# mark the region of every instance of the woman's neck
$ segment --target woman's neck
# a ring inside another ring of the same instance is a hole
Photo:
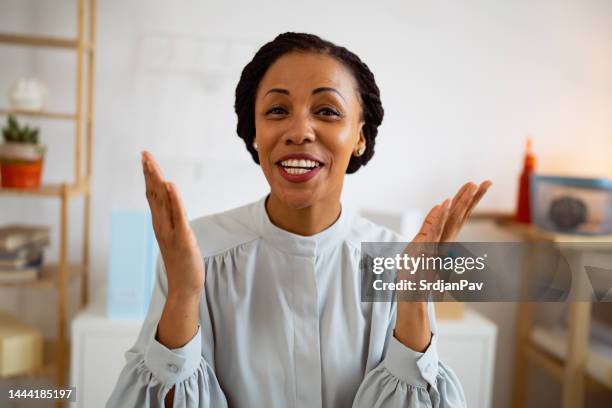
[[[310,236],[318,233],[324,230],[333,224],[340,217],[341,207],[339,198],[333,197],[328,200],[317,201],[316,203],[308,207],[302,208],[293,208],[288,206],[271,193],[266,200],[265,207],[271,222],[278,227],[292,233],[304,236]]]

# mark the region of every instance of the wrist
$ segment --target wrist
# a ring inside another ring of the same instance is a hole
[[[171,296],[169,295],[166,300],[158,325],[157,334],[156,338],[163,345],[171,349],[184,346],[194,335],[197,331],[199,323],[199,298]]]
[[[397,313],[394,333],[393,334],[396,339],[406,346],[415,351],[424,352],[427,348],[431,340],[431,334],[427,306],[427,302],[397,302]]]
[[[397,321],[410,319],[409,320],[417,319],[417,321],[428,320],[428,303],[420,301],[419,302],[413,301],[408,302],[397,302],[397,311],[398,317]],[[405,317],[401,320],[400,316]]]
[[[167,296],[166,303],[170,306],[178,308],[189,308],[194,306],[198,307],[201,295],[201,293],[181,293],[174,291],[169,291]]]

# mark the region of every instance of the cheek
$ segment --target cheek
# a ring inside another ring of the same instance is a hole
[[[258,146],[258,152],[261,158],[269,155],[270,151],[273,147],[277,139],[280,132],[277,125],[273,122],[265,121],[261,120],[261,121],[256,120],[255,124],[256,134],[256,139]]]
[[[355,129],[349,126],[343,127],[329,131],[325,138],[327,146],[331,154],[332,154],[335,167],[334,171],[344,173],[344,168],[348,163],[352,154],[354,145],[357,139],[355,132]]]

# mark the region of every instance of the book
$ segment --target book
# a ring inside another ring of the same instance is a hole
[[[0,251],[14,251],[29,244],[45,245],[49,243],[49,226],[18,224],[11,224],[0,227]]]
[[[34,281],[38,279],[39,273],[40,268],[31,268],[27,267],[17,271],[6,271],[0,270],[0,284],[14,284]]]
[[[43,248],[39,246],[25,246],[13,252],[8,252],[0,251],[0,269],[17,269],[26,267],[29,263],[33,262],[43,255]]]
[[[40,277],[43,257],[41,253],[40,256],[34,260],[19,268],[0,268],[0,284],[11,284],[28,282],[36,280]]]

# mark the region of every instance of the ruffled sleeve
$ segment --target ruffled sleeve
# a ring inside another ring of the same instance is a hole
[[[391,334],[384,358],[377,366],[366,375],[357,393],[353,404],[353,408],[378,407],[382,408],[389,407],[467,407],[462,386],[454,372],[439,359],[437,351],[438,336],[436,332],[433,305],[430,301],[429,307],[431,327],[433,332],[430,344],[424,353],[420,353],[412,350],[401,343]]]
[[[182,347],[170,350],[156,340],[157,325],[166,300],[167,286],[166,274],[159,256],[156,271],[156,282],[147,315],[135,344],[125,353],[126,363],[120,374],[114,389],[106,405],[107,408],[122,407],[164,407],[164,399],[170,388],[175,387],[173,407],[190,408],[201,407],[227,407],[227,401],[215,375],[209,338],[210,324],[207,313],[206,302],[202,300],[200,310],[201,325],[192,339]]]

